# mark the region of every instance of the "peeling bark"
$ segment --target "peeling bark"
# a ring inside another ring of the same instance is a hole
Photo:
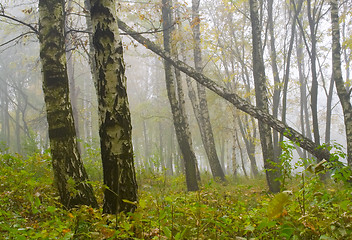
[[[99,118],[100,123],[99,130],[104,179],[104,183],[107,187],[104,192],[104,202],[103,211],[106,213],[130,212],[135,211],[137,199],[137,186],[135,174],[133,150],[131,136],[132,130],[128,99],[126,89],[125,67],[123,57],[123,49],[117,23],[117,15],[118,3],[113,0],[100,1],[96,0],[91,0],[91,17],[93,28],[93,42],[95,49],[95,61],[96,65]]]
[[[88,177],[82,162],[78,151],[71,104],[70,103],[65,51],[64,42],[64,22],[62,1],[57,0],[39,0],[39,15],[40,23],[39,27],[40,53],[40,57],[42,62],[43,82],[43,89],[46,107],[48,126],[49,124],[49,134],[55,182],[58,188],[61,202],[65,207],[70,208],[81,204],[90,205],[94,207],[98,207],[91,185],[87,183]]]

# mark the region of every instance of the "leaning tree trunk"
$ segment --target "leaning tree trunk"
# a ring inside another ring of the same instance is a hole
[[[209,113],[205,87],[199,83],[197,83],[198,98],[199,102],[198,107],[198,111],[194,112],[199,115],[196,118],[200,129],[202,141],[208,158],[213,177],[222,181],[225,181],[225,175],[220,163],[216,149]],[[201,44],[200,35],[200,25],[199,6],[200,0],[192,0],[192,27],[194,42],[194,58],[195,68],[197,72],[202,72],[202,58],[200,44]],[[194,96],[193,101],[197,101]],[[193,107],[195,104],[192,104]],[[191,86],[189,83],[189,87]]]
[[[164,61],[165,74],[166,86],[169,100],[173,117],[174,126],[175,126],[176,135],[183,158],[185,167],[186,182],[188,191],[195,191],[199,189],[198,187],[196,165],[196,157],[192,145],[190,134],[189,126],[184,107],[184,97],[180,90],[182,89],[181,85],[177,85],[179,98],[177,101],[176,93],[176,89],[174,77],[172,71],[172,66],[168,61]],[[171,52],[170,40],[172,28],[171,30],[171,7],[172,5],[170,0],[163,0],[162,3],[163,27],[164,31],[163,35],[164,41],[164,47],[166,52],[169,53]]]
[[[346,136],[347,140],[347,151],[348,159],[347,157],[348,165],[352,167],[352,108],[350,100],[350,95],[346,90],[344,82],[342,77],[341,64],[341,55],[340,36],[339,25],[338,4],[338,0],[331,0],[331,12],[332,34],[332,56],[333,72],[333,76],[338,94],[342,107],[344,116]]]
[[[40,57],[42,62],[43,80],[43,90],[45,99],[49,132],[50,143],[55,181],[59,191],[61,202],[65,207],[70,208],[82,204],[90,205],[94,207],[98,207],[91,185],[86,182],[88,177],[83,165],[78,151],[71,104],[69,99],[68,78],[66,68],[66,62],[64,42],[64,22],[62,1],[58,0],[39,0],[39,18],[40,22],[39,29],[40,51]]]
[[[104,192],[104,201],[103,212],[107,213],[128,212],[134,211],[136,207],[137,195],[137,185],[135,175],[134,160],[131,134],[132,136],[132,130],[128,99],[126,89],[125,67],[123,57],[123,49],[117,23],[117,13],[118,5],[117,1],[111,0],[101,1],[95,0],[91,0],[91,17],[93,28],[93,40],[95,51],[96,73],[98,74],[97,85],[100,124],[99,128],[101,152],[103,167],[104,183],[107,187]]]
[[[252,35],[253,47],[252,51],[253,59],[253,72],[255,87],[256,103],[257,107],[261,109],[266,112],[268,112],[268,99],[266,85],[265,69],[264,64],[261,46],[261,35],[259,19],[258,15],[258,11],[259,5],[257,0],[250,0],[250,11],[252,30]],[[270,191],[275,193],[280,191],[280,182],[276,180],[280,175],[279,168],[274,164],[278,164],[278,159],[274,153],[274,148],[272,140],[272,135],[270,126],[266,124],[259,124],[259,131],[264,163],[264,167],[266,171],[266,177],[269,188]]]
[[[262,123],[267,124],[306,150],[318,158],[330,159],[330,152],[322,148],[314,142],[306,137],[296,130],[279,120],[275,118],[267,112],[254,106],[236,94],[221,86],[203,74],[196,71],[196,70],[185,63],[175,58],[148,39],[139,34],[119,19],[119,28],[134,39],[167,61],[175,67],[189,76],[232,104],[237,108],[257,119]]]

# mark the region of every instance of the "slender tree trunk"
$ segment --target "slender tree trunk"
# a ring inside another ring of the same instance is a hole
[[[257,0],[250,0],[250,12],[252,28],[252,34],[253,48],[252,52],[253,56],[253,73],[255,85],[256,103],[257,107],[261,109],[266,112],[268,112],[268,99],[266,85],[265,69],[263,60],[261,38],[260,39],[261,34],[259,18],[258,16],[259,4]],[[271,192],[276,193],[280,191],[280,182],[276,180],[280,175],[279,168],[272,163],[278,164],[278,158],[275,157],[272,139],[272,134],[269,125],[265,124],[259,124],[259,131],[263,155],[264,167],[266,171],[266,176],[268,185]]]
[[[352,106],[350,100],[350,95],[346,90],[344,82],[342,77],[341,64],[341,51],[340,38],[338,4],[338,0],[330,0],[331,9],[331,13],[332,35],[332,58],[333,72],[333,76],[340,101],[343,110],[345,125],[346,136],[347,142],[347,157],[348,155],[347,161],[349,166],[352,167]]]
[[[224,172],[225,175],[227,170],[226,168],[225,157],[225,152],[227,148],[226,147],[227,143],[224,138],[225,137],[221,137],[219,145],[220,147],[220,160],[221,166]]]
[[[85,111],[85,115],[86,117],[84,122],[85,130],[85,139],[88,143],[92,144],[93,142],[93,135],[92,112],[92,104],[91,102],[93,98],[92,94],[89,88],[90,84],[86,81],[84,83],[84,89],[86,97],[85,105],[86,103]],[[97,94],[97,79],[98,77],[96,71],[95,53],[93,41],[93,35],[89,33],[88,38],[89,48],[87,52],[91,76],[95,91],[96,91]],[[91,9],[90,0],[84,0],[84,5],[86,12],[87,13],[85,18],[86,22],[87,30],[91,32],[93,31],[92,26],[90,11]]]
[[[311,131],[309,121],[309,116],[307,93],[307,84],[305,76],[304,58],[303,51],[303,44],[302,33],[297,33],[300,35],[297,37],[296,48],[297,62],[299,75],[300,89],[300,114],[301,130],[303,135],[310,139],[312,139]],[[304,157],[306,158],[308,157],[306,152],[308,151],[304,150]]]
[[[3,141],[4,146],[4,149],[0,149],[7,153],[8,151],[8,147],[9,147],[11,143],[11,140],[10,135],[11,137],[10,131],[9,112],[9,106],[8,93],[9,89],[8,88],[8,84],[6,80],[4,80],[4,82],[2,84],[1,100],[2,112],[3,121],[1,125],[1,129],[2,137],[0,140],[1,141]]]
[[[195,191],[199,189],[198,186],[196,168],[196,157],[192,147],[192,145],[187,117],[185,116],[184,102],[184,97],[182,92],[182,85],[177,85],[179,99],[177,101],[176,90],[176,86],[172,70],[172,66],[168,61],[164,61],[165,74],[166,86],[167,90],[175,127],[176,135],[183,158],[185,166],[186,183],[188,191]],[[164,31],[163,35],[164,41],[164,48],[166,52],[170,54],[171,51],[170,40],[172,29],[171,10],[172,4],[170,0],[162,0],[162,4],[163,26]]]
[[[150,156],[149,149],[149,144],[147,130],[146,121],[147,120],[143,119],[143,128],[144,144],[144,155],[145,155],[144,157],[146,161],[149,161]]]
[[[351,67],[352,53],[351,55],[352,51],[350,48],[344,47],[342,51],[343,51],[343,55],[345,64],[345,76],[347,81],[350,79]],[[346,21],[343,21],[342,24],[342,42],[344,42],[347,40],[348,36],[348,22],[346,25]],[[343,11],[345,15],[350,9],[348,2],[344,1],[342,3],[343,7]],[[351,90],[351,86],[345,86],[348,92],[352,91]]]
[[[300,1],[298,5],[297,11],[294,12],[295,16],[292,19],[291,30],[291,34],[289,44],[288,52],[286,58],[286,64],[285,73],[283,79],[283,84],[284,82],[283,88],[282,107],[282,111],[281,120],[285,123],[286,123],[287,103],[287,95],[289,79],[291,62],[291,57],[293,49],[295,37],[296,35],[296,21],[297,17],[301,10],[302,5],[302,1]],[[282,142],[284,137],[282,134],[280,137],[280,142]],[[290,14],[292,14],[292,11],[290,11]],[[281,150],[279,152],[281,155]]]
[[[205,87],[199,83],[197,83],[198,100],[199,102],[197,111],[199,115],[196,119],[197,119],[201,134],[202,141],[208,158],[213,177],[222,181],[225,181],[225,175],[220,163],[216,149],[209,113],[207,100],[206,95]],[[202,72],[202,57],[200,43],[201,45],[200,32],[200,19],[199,10],[200,0],[192,0],[192,29],[194,41],[194,58],[195,68],[197,72]]]
[[[17,96],[17,101],[18,101],[16,110],[15,121],[15,133],[16,145],[16,149],[17,153],[21,154],[21,136],[20,132],[21,128],[20,123],[20,110],[21,104],[20,96]]]
[[[167,173],[170,177],[171,176],[174,174],[174,140],[174,127],[172,124],[170,131],[169,139],[167,159]]]
[[[96,65],[95,54],[95,50],[93,40],[93,34],[89,34],[88,39],[89,44],[88,59],[91,73],[93,82],[95,87],[96,92],[98,88],[97,84],[98,80],[98,74],[96,71],[97,67]],[[85,18],[86,22],[87,30],[91,32],[93,32],[93,27],[92,20],[90,15],[91,9],[91,0],[84,0],[84,5],[87,13],[88,13]]]
[[[245,163],[243,153],[239,140],[237,132],[235,134],[237,145],[239,149],[240,153],[241,163],[242,170],[243,172],[245,177],[248,178],[248,175],[245,167]]]
[[[43,90],[45,99],[49,132],[50,143],[55,182],[58,188],[62,204],[68,208],[81,204],[90,205],[97,208],[97,202],[94,196],[91,185],[87,183],[87,174],[83,166],[77,146],[72,109],[69,98],[68,79],[66,68],[66,62],[64,42],[64,22],[62,1],[58,0],[39,0],[39,12],[40,26],[39,24],[40,55],[42,63],[43,79]]]
[[[307,0],[307,6],[309,25],[310,30],[311,46],[310,58],[311,62],[312,83],[311,88],[311,105],[313,124],[313,128],[314,140],[316,144],[320,145],[320,135],[319,131],[318,112],[318,83],[316,63],[317,53],[316,46],[317,48],[316,29],[315,13],[316,11],[314,6],[314,11],[312,16],[311,4],[311,0]],[[318,163],[321,159],[317,159]]]
[[[104,192],[104,203],[103,210],[106,213],[131,212],[135,211],[137,198],[137,186],[135,174],[132,140],[131,141],[132,130],[129,106],[126,87],[125,67],[123,57],[123,47],[118,28],[117,17],[118,2],[111,0],[103,1],[91,0],[91,18],[93,26],[93,40],[95,51],[96,73],[98,73],[97,86],[100,124],[99,129],[102,161],[103,163],[104,183],[107,187]]]
[[[245,123],[243,124],[247,125],[244,127],[241,119],[238,118],[238,123],[240,130],[240,132],[245,143],[246,148],[248,157],[250,161],[251,173],[254,178],[258,176],[259,174],[255,156],[256,150],[256,145],[255,143],[256,139],[256,135],[254,132],[253,136],[247,136],[250,134],[245,130],[251,128],[248,123],[248,119],[246,115],[245,119]],[[256,120],[250,119],[253,123],[252,127],[255,128],[256,127],[254,121]],[[257,130],[253,129],[253,132]],[[235,114],[234,117],[236,117]]]
[[[158,122],[159,134],[159,155],[161,168],[161,172],[164,172],[166,167],[164,155],[164,144],[163,133],[163,129],[162,122],[160,121]]]
[[[233,138],[232,145],[232,157],[231,155],[232,166],[233,172],[232,170],[235,180],[238,176],[238,166],[236,154],[237,144],[236,139],[237,141],[236,136],[236,130],[233,130],[233,135],[232,133]]]
[[[282,89],[280,82],[279,72],[277,64],[277,57],[275,41],[274,25],[273,14],[273,0],[268,0],[268,26],[270,37],[270,43],[271,65],[273,74],[274,82],[273,104],[272,110],[273,114],[273,117],[278,118],[279,107],[280,101],[280,96]],[[273,131],[273,141],[275,154],[277,157],[280,153],[279,139],[279,135],[277,131]],[[285,111],[285,109],[283,106],[282,110]]]
[[[333,96],[334,82],[334,78],[332,77],[330,81],[329,89],[327,97],[326,116],[326,121],[325,138],[325,142],[326,144],[330,144],[331,136],[331,130],[332,112],[332,104]]]

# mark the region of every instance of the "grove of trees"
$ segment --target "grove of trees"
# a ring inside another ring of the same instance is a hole
[[[55,183],[63,206],[71,208],[82,204],[99,207],[90,180],[101,180],[104,185],[103,213],[134,212],[138,201],[137,181],[142,185],[144,175],[161,173],[168,177],[185,174],[187,191],[199,191],[202,173],[209,172],[216,182],[226,183],[228,178],[246,177],[255,178],[265,175],[269,191],[275,193],[285,190],[281,180],[285,177],[283,157],[283,141],[290,141],[296,148],[290,165],[300,159],[312,158],[316,165],[337,160],[330,157],[336,147],[346,149],[347,156],[338,160],[338,166],[352,167],[352,112],[351,97],[352,3],[348,1],[328,0],[250,1],[232,0],[149,0],[129,1],[68,0],[8,1],[0,2],[0,136],[2,153],[16,153],[26,156],[50,150]]]

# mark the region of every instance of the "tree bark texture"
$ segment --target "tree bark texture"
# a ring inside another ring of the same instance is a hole
[[[78,151],[71,104],[70,103],[65,51],[63,6],[61,0],[39,0],[39,15],[40,23],[39,27],[40,53],[40,57],[42,62],[43,82],[43,89],[45,100],[49,133],[52,160],[55,182],[58,188],[61,202],[65,207],[70,208],[82,204],[90,205],[97,208],[97,202],[94,196],[92,188],[90,184],[86,183],[88,177],[83,165]]]
[[[342,77],[341,62],[341,55],[340,34],[339,25],[338,4],[338,0],[331,0],[330,5],[331,3],[331,13],[332,35],[332,58],[333,72],[333,76],[340,101],[343,110],[345,126],[347,145],[348,165],[352,167],[352,108],[350,100],[350,96],[347,91]]]
[[[266,81],[265,70],[262,52],[261,35],[260,25],[258,12],[259,4],[257,0],[250,0],[250,11],[252,30],[252,41],[253,73],[255,86],[256,106],[266,112],[268,112],[268,98],[267,94]],[[263,124],[259,124],[259,132],[262,149],[264,164],[264,168],[266,172],[266,177],[269,188],[270,191],[275,193],[280,191],[280,182],[276,180],[280,175],[279,168],[274,164],[278,164],[278,159],[279,158],[275,157],[271,129],[269,125],[261,123]]]
[[[176,135],[183,158],[185,166],[186,183],[188,191],[196,191],[199,189],[198,186],[196,170],[196,158],[195,154],[193,150],[189,127],[187,118],[185,114],[184,101],[185,101],[184,96],[182,89],[182,85],[177,85],[178,93],[178,99],[176,93],[176,85],[172,70],[172,66],[169,61],[165,60],[164,62],[165,74],[166,86],[169,100],[171,108]],[[162,0],[163,7],[162,5],[163,27],[164,31],[163,36],[165,52],[169,55],[171,51],[170,40],[172,30],[171,27],[172,23],[171,18],[171,7],[172,5],[170,0]]]
[[[226,100],[231,103],[237,108],[257,119],[263,123],[267,124],[284,135],[295,143],[315,156],[329,160],[331,156],[329,152],[321,148],[314,142],[304,136],[296,130],[279,120],[275,118],[267,112],[254,106],[236,94],[221,86],[203,74],[196,71],[196,70],[185,63],[173,57],[167,52],[151,41],[135,31],[120,20],[118,20],[120,29],[140,43],[155,53],[186,74],[205,86],[207,88]]]
[[[209,162],[213,177],[222,181],[225,181],[225,175],[220,163],[216,149],[212,127],[209,113],[207,100],[206,95],[206,90],[204,86],[197,82],[198,99],[195,97],[193,97],[193,101],[197,101],[198,111],[195,111],[195,114],[198,113],[198,116],[196,117],[200,130],[202,140]],[[199,10],[200,0],[192,0],[192,23],[191,25],[193,34],[194,42],[194,49],[193,47],[194,56],[195,70],[202,73],[202,57],[200,43],[201,45],[200,34],[200,21]],[[194,104],[191,105],[194,106]]]
[[[137,197],[137,186],[135,174],[132,139],[131,140],[132,130],[129,106],[126,89],[125,67],[123,57],[123,49],[118,27],[117,22],[117,13],[118,5],[117,1],[111,0],[100,1],[96,0],[91,0],[91,17],[93,28],[93,42],[95,49],[95,56],[97,80],[98,103],[99,113],[99,130],[104,179],[104,183],[107,188],[104,192],[104,201],[103,212],[107,213],[128,212],[134,211],[136,207]]]

